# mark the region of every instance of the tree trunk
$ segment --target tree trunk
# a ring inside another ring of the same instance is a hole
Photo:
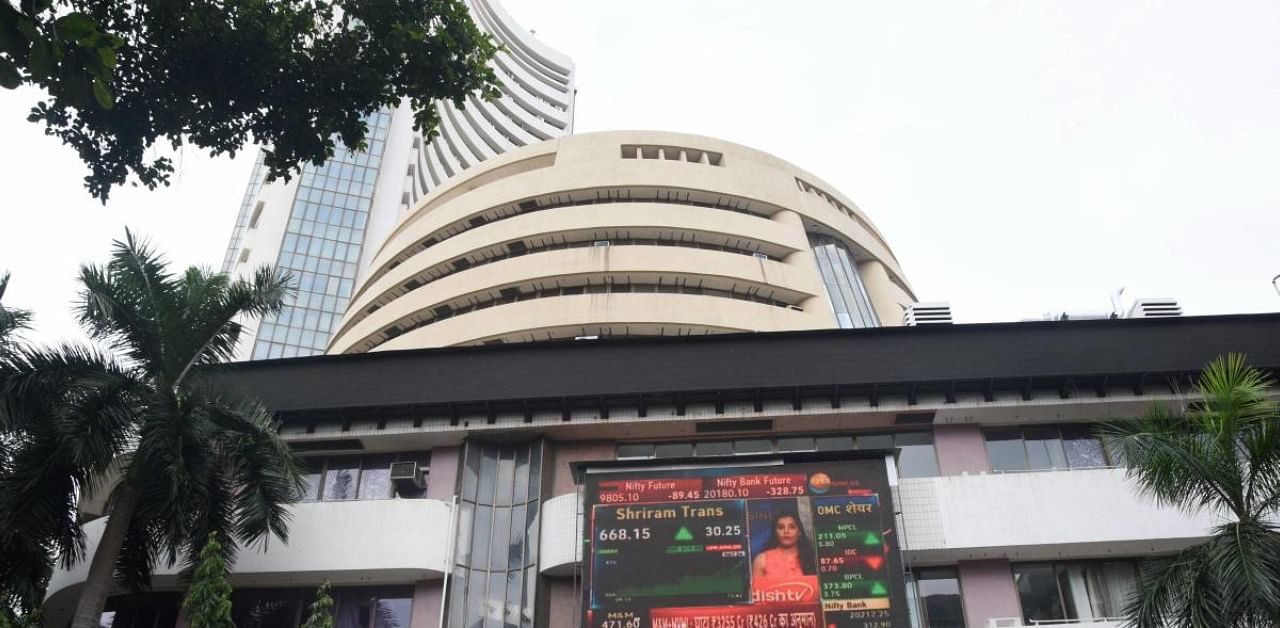
[[[139,498],[138,491],[123,483],[115,489],[114,501],[102,536],[92,557],[88,574],[82,589],[72,622],[72,628],[98,628],[105,603],[114,583],[114,568]]]

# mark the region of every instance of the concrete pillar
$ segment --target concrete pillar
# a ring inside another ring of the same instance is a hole
[[[980,427],[975,424],[965,424],[947,425],[935,425],[934,432],[934,442],[940,474],[944,476],[986,472],[990,470],[984,437]]]
[[[571,627],[579,625],[578,613],[582,602],[580,598],[580,584],[571,579],[561,578],[548,578],[544,580],[548,593],[548,626],[563,627]]]
[[[991,619],[1021,617],[1022,613],[1020,603],[1009,562],[1003,559],[960,561],[958,566],[966,625],[971,628],[985,628]]]
[[[412,606],[411,628],[438,628],[441,624],[440,610],[442,605],[443,587],[443,581],[420,581],[415,584]]]
[[[460,449],[455,447],[447,447],[432,449],[431,464],[426,494],[426,498],[446,501],[451,501],[456,492],[459,462]]]
[[[613,460],[616,456],[616,444],[611,441],[553,442],[548,442],[548,454],[554,465],[551,471],[553,475],[551,496],[544,495],[544,499],[575,492],[577,489],[570,466],[573,462],[600,460]],[[548,473],[545,460],[544,460],[544,473]]]

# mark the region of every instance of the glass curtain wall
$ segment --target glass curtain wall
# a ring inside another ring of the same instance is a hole
[[[368,151],[358,153],[339,145],[331,159],[320,166],[307,165],[303,168],[276,267],[292,274],[298,290],[293,300],[277,314],[263,317],[251,358],[260,359],[315,355],[323,352],[337,323],[346,310],[357,274],[366,227],[391,116],[389,112],[379,112],[368,117]]]
[[[516,445],[501,445],[468,442],[463,453],[461,496],[455,562],[449,584],[448,628],[532,628],[538,580],[536,565],[539,542],[539,510],[542,480],[543,444],[539,441]]]
[[[878,327],[879,322],[870,304],[866,290],[858,272],[852,255],[844,243],[839,240],[819,234],[809,234],[809,240],[832,307],[840,328],[855,328]]]

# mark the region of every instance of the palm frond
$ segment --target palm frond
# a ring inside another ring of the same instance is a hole
[[[194,366],[218,364],[233,359],[243,328],[238,319],[245,317],[257,317],[280,311],[286,301],[293,293],[291,286],[292,279],[288,273],[280,273],[264,266],[256,271],[251,282],[240,279],[229,281],[225,275],[208,273],[196,268],[189,269],[182,283],[186,292],[191,295],[199,295],[199,299],[187,299],[201,303],[200,307],[189,307],[185,328],[191,329],[191,342],[184,352],[183,359],[176,381],[182,381]]]
[[[1228,601],[1228,608],[1236,610],[1229,615],[1240,615],[1250,611],[1273,614],[1280,609],[1280,571],[1276,570],[1280,562],[1280,534],[1268,525],[1255,520],[1246,520],[1220,525],[1205,546],[1208,563],[1202,567],[1217,581],[1217,587]]]
[[[144,304],[140,303],[137,291],[124,285],[115,271],[97,265],[86,265],[81,267],[79,278],[82,287],[75,309],[78,321],[90,336],[140,364],[157,365],[163,358],[162,332],[154,317]]]
[[[29,328],[32,317],[32,313],[26,310],[6,307],[0,302],[0,356],[12,349],[20,338],[20,332]],[[0,301],[2,301],[10,279],[10,274],[6,272],[0,276]]]
[[[235,498],[236,514],[235,535],[246,547],[265,543],[271,534],[287,542],[287,526],[291,516],[287,506],[299,500],[305,489],[305,480],[298,457],[279,436],[278,426],[270,412],[255,402],[224,393],[211,392],[206,410],[211,423],[217,427],[219,446],[225,453],[232,480],[240,487]]]
[[[1127,468],[1128,475],[1136,482],[1140,492],[1161,503],[1193,513],[1226,505],[1236,512],[1247,510],[1233,446],[1223,450],[1215,437],[1195,430],[1184,419],[1168,414],[1163,408],[1154,408],[1147,416],[1139,420],[1111,422],[1100,426],[1097,431],[1107,449]]]
[[[61,445],[60,460],[91,473],[103,471],[113,458],[124,451],[133,434],[131,419],[139,394],[145,388],[137,371],[118,364],[92,347],[68,344],[50,348],[25,348],[0,361],[10,370],[10,375],[0,382],[0,428],[13,433],[36,432],[57,436]]]

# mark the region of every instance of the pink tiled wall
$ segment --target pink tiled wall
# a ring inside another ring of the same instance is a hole
[[[978,473],[990,471],[984,437],[980,427],[976,425],[937,425],[934,429],[935,448],[941,475],[958,475],[964,473]]]
[[[592,441],[588,442],[553,442],[549,444],[553,453],[554,467],[554,475],[552,496],[557,496],[576,491],[570,466],[572,462],[599,460],[613,460],[616,455],[616,445],[611,441]]]
[[[455,494],[459,461],[460,448],[436,448],[432,450],[430,472],[428,480],[427,498],[445,501],[451,501]]]
[[[1008,561],[1002,559],[992,560],[964,561],[959,562],[960,584],[964,606],[966,625],[972,628],[985,628],[991,618],[1004,618],[1021,617],[1020,604]]]

